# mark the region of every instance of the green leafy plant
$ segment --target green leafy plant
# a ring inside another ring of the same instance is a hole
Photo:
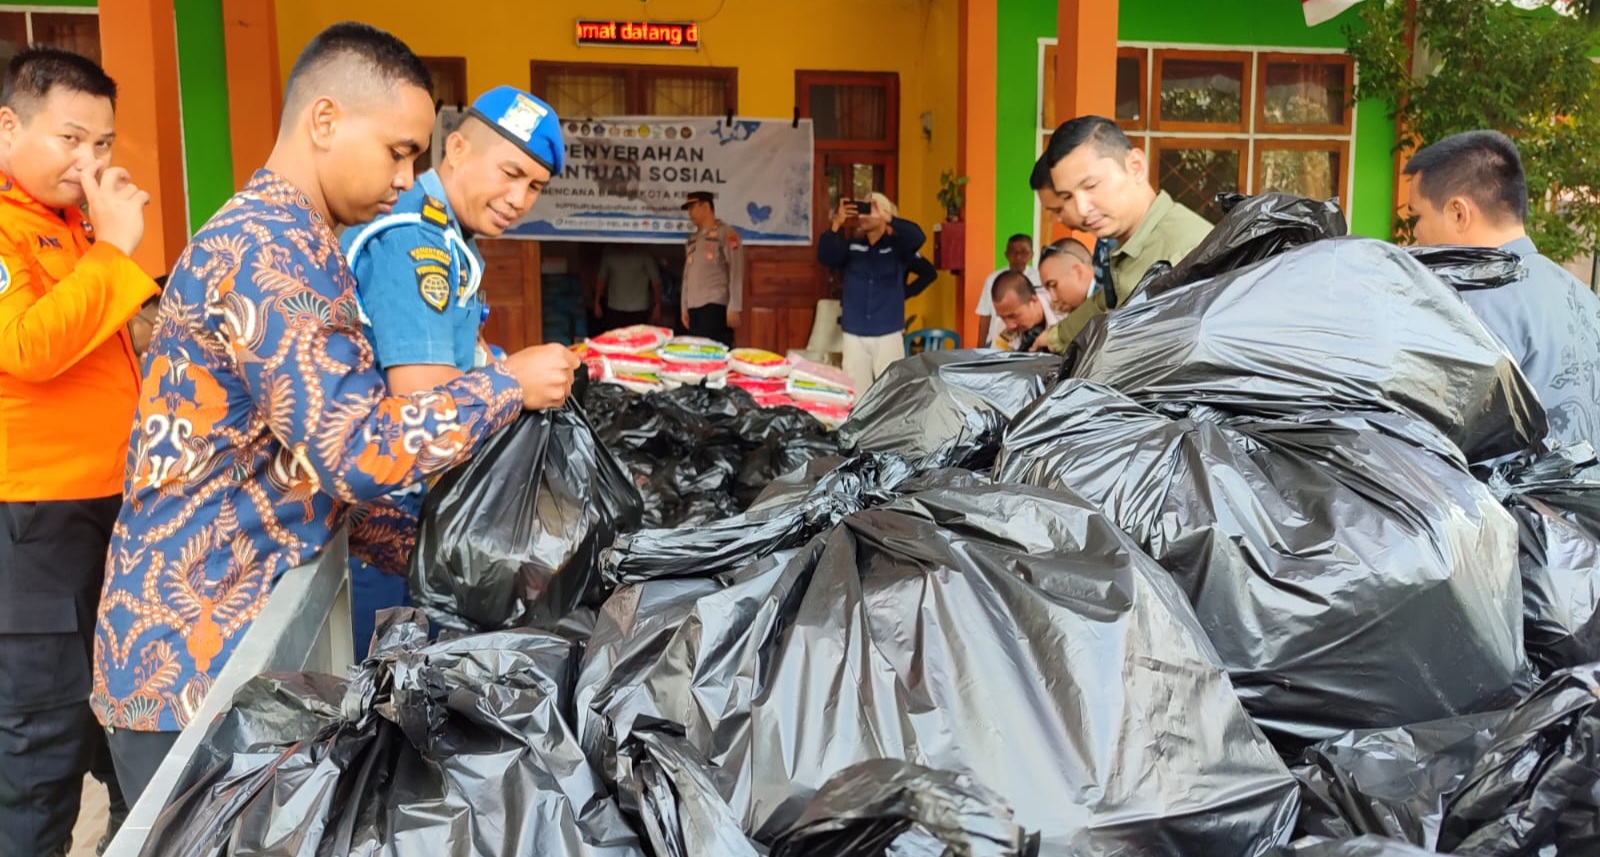
[[[937,194],[937,200],[945,209],[947,220],[954,221],[959,219],[964,203],[964,187],[969,179],[965,176],[956,176],[953,170],[946,170],[940,174],[940,188]]]
[[[1517,140],[1527,175],[1531,202],[1528,229],[1543,254],[1561,262],[1592,249],[1600,232],[1600,67],[1587,56],[1597,44],[1592,11],[1600,7],[1594,0],[1577,3],[1576,15],[1555,14],[1548,9],[1527,10],[1499,0],[1425,0],[1416,4],[1417,55],[1413,59],[1405,44],[1405,2],[1376,0],[1362,5],[1358,21],[1347,27],[1349,50],[1360,72],[1353,98],[1388,101],[1400,128],[1397,151],[1406,151],[1460,131],[1487,128],[1500,130]],[[1409,221],[1396,223],[1397,235],[1409,236]]]

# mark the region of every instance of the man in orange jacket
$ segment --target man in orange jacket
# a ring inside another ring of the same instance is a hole
[[[127,324],[158,286],[129,258],[144,232],[143,207],[150,197],[131,183],[125,170],[110,167],[116,85],[96,63],[69,52],[38,48],[15,56],[0,95],[0,854],[33,857],[66,853],[79,807],[84,774],[106,741],[88,706],[94,629],[110,534],[117,515],[140,376]]]

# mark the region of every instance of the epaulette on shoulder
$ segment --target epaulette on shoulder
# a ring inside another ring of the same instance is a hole
[[[425,196],[423,205],[420,213],[422,221],[432,223],[442,228],[448,226],[449,222],[448,212],[443,202],[431,196]]]

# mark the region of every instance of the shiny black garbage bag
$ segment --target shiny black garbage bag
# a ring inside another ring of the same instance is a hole
[[[1038,857],[1039,839],[1015,824],[1012,810],[1003,799],[965,775],[928,769],[911,763],[892,760],[875,760],[857,764],[838,773],[819,790],[794,827],[779,837],[772,851],[773,857],[808,857],[825,854],[831,857],[895,857],[902,854],[959,855],[963,857]]]
[[[1440,246],[1409,246],[1402,249],[1426,267],[1441,280],[1459,291],[1494,288],[1521,280],[1527,273],[1518,255],[1498,249],[1444,245]]]
[[[1525,644],[1531,662],[1542,675],[1600,660],[1600,550],[1600,475],[1596,475],[1593,451],[1587,444],[1499,465],[1488,480],[1491,490],[1503,501],[1519,525],[1520,542],[1519,561],[1522,576]]]
[[[766,847],[744,835],[739,819],[721,795],[728,789],[726,772],[710,766],[680,733],[666,724],[636,729],[618,755],[620,792],[634,814],[656,857],[699,857],[706,854],[721,857],[759,857],[768,853]]]
[[[1510,857],[1524,855],[1543,857],[1586,857],[1600,853],[1600,663],[1557,672],[1528,697],[1515,706],[1446,809],[1439,839],[1439,851],[1473,857]]]
[[[862,452],[893,452],[933,467],[961,467],[980,471],[990,467],[1002,433],[1012,417],[1045,391],[1057,373],[1061,360],[1051,354],[960,350],[927,352],[895,362],[859,399],[837,434],[847,449]]]
[[[1275,192],[1251,197],[1235,193],[1217,195],[1226,216],[1194,251],[1174,264],[1157,263],[1144,277],[1137,293],[1144,297],[1153,297],[1178,286],[1221,275],[1315,241],[1347,235],[1346,218],[1336,200],[1319,201]],[[1499,249],[1457,246],[1411,246],[1402,248],[1447,284],[1460,290],[1498,287],[1522,279],[1526,271],[1517,255]]]
[[[438,626],[468,633],[513,627],[551,627],[581,603],[600,603],[605,593],[599,571],[600,552],[619,534],[638,527],[642,502],[631,478],[601,443],[576,402],[558,410],[526,413],[489,440],[473,459],[447,473],[427,492],[410,569],[410,598]]]
[[[645,527],[691,527],[731,516],[745,508],[773,478],[806,464],[811,458],[838,453],[838,438],[810,415],[795,407],[759,408],[747,393],[735,388],[713,389],[696,385],[647,395],[630,394],[614,384],[593,384],[585,398],[597,430],[606,446],[624,463],[643,496]]]
[[[781,550],[800,547],[817,534],[835,526],[844,516],[903,494],[906,484],[927,476],[908,460],[895,454],[866,454],[846,460],[818,459],[820,464],[839,462],[817,473],[798,469],[744,514],[703,526],[645,530],[620,538],[602,559],[607,580],[617,584],[675,576],[704,577],[734,571],[758,559]],[[978,480],[963,473],[951,478]]]
[[[1301,807],[1296,833],[1340,840],[1366,834],[1397,839],[1431,850],[1436,845],[1445,805],[1492,742],[1495,730],[1506,721],[1507,711],[1445,719],[1392,729],[1351,731],[1308,748],[1291,770],[1301,785]]]
[[[1484,486],[1471,477],[1453,444],[1423,423],[1389,414],[1302,413],[1298,419],[1270,420],[1172,404],[1151,409],[1099,384],[1070,379],[1014,421],[994,470],[995,480],[1076,492],[1093,503],[1170,572],[1193,604],[1250,714],[1287,754],[1350,729],[1391,727],[1506,707],[1531,683],[1524,661],[1515,523]]]
[[[1333,839],[1325,837],[1306,837],[1272,853],[1271,857],[1426,857],[1436,852],[1412,845],[1406,842],[1374,835],[1365,835],[1351,839]]]
[[[1313,410],[1385,412],[1421,420],[1451,439],[1470,461],[1483,461],[1533,448],[1548,433],[1542,406],[1516,364],[1455,291],[1404,250],[1372,239],[1344,238],[1314,242],[1227,274],[1185,285],[1106,315],[1076,340],[1067,357],[1066,375],[1105,384],[1144,405],[1207,405],[1231,414],[1288,419]]]
[[[601,611],[578,684],[578,716],[584,748],[617,781],[617,750],[639,729],[670,723],[709,764],[726,774],[723,796],[750,837],[769,845],[801,819],[806,804],[831,777],[854,764],[887,757],[967,775],[1014,807],[1016,824],[1042,835],[1042,854],[1109,855],[1258,854],[1287,840],[1296,805],[1295,784],[1273,749],[1243,710],[1182,594],[1167,575],[1089,504],[1073,496],[1017,486],[980,484],[954,470],[921,479],[917,491],[850,514],[803,545],[776,551],[734,570],[717,561],[701,576],[686,576],[675,555],[664,557],[662,578],[649,579],[650,558],[636,555],[637,583],[619,588]]]
[[[1229,272],[1318,240],[1344,236],[1348,231],[1345,215],[1336,200],[1320,201],[1282,193],[1266,193],[1250,197],[1235,193],[1218,195],[1218,201],[1226,213],[1204,240],[1185,257],[1169,266],[1147,272],[1135,293],[1144,297],[1153,297],[1176,287]]]
[[[320,678],[266,675],[244,686],[231,709],[215,725],[183,775],[177,795],[159,817],[142,853],[150,857],[363,855],[367,857],[547,855],[551,857],[645,857],[642,848],[567,727],[574,645],[560,636],[529,630],[503,631],[428,644],[421,613],[402,609],[383,615],[375,651],[341,689]]]

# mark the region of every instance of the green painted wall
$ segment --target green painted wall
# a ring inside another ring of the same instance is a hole
[[[1038,38],[1055,36],[1057,0],[998,0],[999,32],[997,82],[997,211],[995,265],[1002,259],[1004,236],[1033,230],[1033,196],[1026,183],[1035,155]],[[1297,4],[1234,0],[1197,3],[1192,0],[1121,0],[1119,11],[1119,40],[1214,45],[1338,48],[1345,46],[1343,27],[1355,14],[1309,29]],[[1357,105],[1352,164],[1355,180],[1350,209],[1354,233],[1387,238],[1391,220],[1393,123],[1381,103],[1363,102]]]
[[[198,229],[233,193],[229,107],[221,0],[175,0],[176,27],[188,198],[188,214],[191,234]]]
[[[1132,41],[1184,42],[1188,43],[1340,48],[1344,46],[1342,28],[1345,21],[1356,16],[1349,12],[1337,20],[1309,29],[1298,4],[1247,0],[1215,0],[1209,3],[1195,3],[1190,0],[1122,0],[1119,9],[1119,38]]]
[[[997,15],[998,39],[997,53],[996,146],[996,216],[994,257],[988,265],[974,264],[972,269],[986,271],[1003,264],[1004,242],[1013,233],[1033,234],[1034,196],[1027,183],[1035,158],[1035,133],[1040,120],[1035,114],[1038,104],[1038,38],[1056,35],[1057,0],[998,0]]]

